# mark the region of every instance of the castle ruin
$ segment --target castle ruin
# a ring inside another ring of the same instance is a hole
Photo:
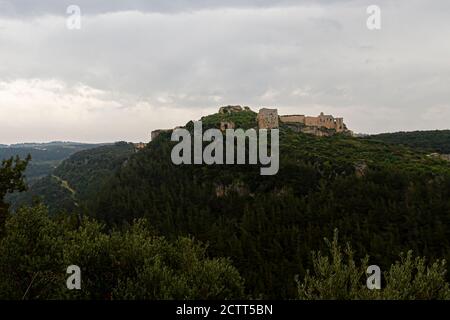
[[[258,126],[261,129],[272,129],[277,128],[279,127],[279,123],[278,110],[276,109],[270,109],[264,108],[259,111],[257,118]]]
[[[228,129],[235,129],[235,124],[233,122],[229,121],[222,121],[220,124],[220,130],[223,131],[227,130]]]
[[[336,133],[341,133],[352,134],[352,131],[348,130],[344,122],[344,118],[335,118],[331,115],[326,115],[322,112],[316,117],[301,115],[278,115],[278,110],[276,109],[263,108],[259,110],[256,119],[258,129],[274,129],[278,128],[282,125],[291,129],[297,132],[301,132],[318,136],[330,136]],[[219,109],[219,114],[225,115],[235,113],[247,111],[251,111],[249,107],[233,106],[224,106]],[[228,129],[236,129],[235,122],[229,121],[221,121],[219,127],[222,132]],[[160,134],[173,131],[174,130],[156,130],[152,131],[151,136],[152,140],[156,139]]]
[[[279,123],[287,126],[296,131],[319,136],[329,136],[335,133],[351,133],[351,131],[347,129],[343,118],[335,118],[331,115],[326,115],[322,112],[319,116],[315,117],[302,115],[284,115],[278,116],[278,112],[277,109],[268,109],[264,108],[259,111],[257,118],[258,126],[261,129],[271,129],[279,127]]]
[[[308,116],[302,115],[288,115],[280,116],[280,121],[284,123],[298,123],[303,125],[307,127],[315,127],[320,128],[333,129],[337,132],[343,132],[347,129],[344,123],[343,118],[335,118],[331,115],[325,115],[322,111],[319,116],[315,117]]]
[[[239,112],[244,111],[250,111],[250,108],[247,106],[242,107],[238,105],[237,106],[233,106],[229,105],[230,106],[226,106],[220,107],[219,112],[221,114],[227,114]]]

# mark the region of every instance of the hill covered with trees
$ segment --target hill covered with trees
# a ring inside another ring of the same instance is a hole
[[[6,159],[17,156],[24,158],[31,154],[31,160],[27,168],[26,175],[28,184],[30,185],[49,174],[64,160],[70,156],[80,151],[100,146],[100,144],[89,144],[70,142],[52,142],[48,143],[28,143],[8,145],[0,145],[0,161]]]
[[[92,270],[113,270],[109,273],[88,273],[89,290],[83,298],[234,298],[319,299],[323,298],[412,299],[449,298],[445,261],[437,259],[450,260],[450,162],[427,156],[428,152],[399,144],[339,135],[318,137],[295,132],[283,124],[280,129],[280,170],[276,176],[260,176],[260,165],[173,165],[170,155],[174,143],[167,132],[163,132],[143,150],[136,152],[132,144],[122,143],[79,152],[65,161],[49,176],[32,185],[28,193],[23,193],[29,204],[35,195],[50,207],[51,217],[43,207],[23,208],[6,220],[0,263],[0,291],[17,296],[35,275],[36,271],[56,277],[64,264],[74,261]],[[255,113],[248,110],[233,114],[218,114],[202,117],[204,128],[218,127],[222,121],[232,121],[245,129],[255,127]],[[12,246],[19,240],[37,244],[51,253],[56,245],[55,260],[41,261],[37,256],[30,260],[40,262],[14,272],[14,266],[23,264],[20,257],[34,254]],[[385,273],[386,290],[379,294],[365,292],[363,271],[367,264],[378,264]],[[327,251],[331,242],[324,242],[323,237],[333,235],[335,228],[339,230],[340,242],[349,244],[354,250],[342,253],[334,240],[329,258],[322,255],[310,255],[313,250]],[[30,296],[38,294],[43,297],[64,297],[56,283],[45,295],[37,288]],[[32,233],[24,220],[44,228]],[[22,274],[28,275],[18,289],[15,285]],[[74,240],[76,252],[63,244]],[[426,256],[428,260],[413,257],[410,250],[417,256]],[[95,284],[103,281],[107,283],[103,288]],[[201,276],[210,280],[201,285]],[[428,272],[423,268],[433,261]],[[192,121],[185,126],[192,131]],[[191,258],[179,254],[184,250]],[[44,234],[49,234],[49,238],[39,238]]]
[[[12,205],[13,211],[24,205],[31,205],[34,201],[39,200],[49,207],[50,213],[54,214],[63,211],[72,212],[85,202],[89,197],[94,197],[105,181],[135,152],[135,148],[132,143],[118,142],[117,143],[79,151],[60,163],[51,173],[32,184],[26,192],[18,193],[12,195],[7,198]]]
[[[205,246],[191,238],[181,237],[172,240],[156,235],[154,228],[144,219],[136,220],[130,225],[123,225],[118,228],[105,228],[104,224],[87,217],[76,217],[67,214],[49,215],[45,207],[41,205],[23,208],[11,215],[3,198],[7,193],[24,190],[25,184],[23,174],[29,159],[11,159],[1,162],[0,174],[0,299],[26,300],[31,299],[226,299],[259,298],[245,293],[245,281],[228,258],[211,257]],[[342,250],[335,230],[333,242],[325,241],[330,254],[312,253],[312,271],[306,273],[303,279],[296,275],[297,291],[295,298],[306,299],[450,299],[450,293],[445,260],[428,261],[421,257],[413,257],[412,252],[403,255],[384,273],[382,290],[368,290],[364,284],[364,274],[370,258],[366,256],[359,263],[354,260],[355,255],[349,244]],[[82,289],[71,291],[65,287],[66,267],[75,264],[82,269]]]
[[[345,136],[317,137],[295,132],[286,127],[280,127],[280,170],[276,176],[260,176],[259,165],[194,165],[176,166],[171,163],[170,153],[174,144],[167,133],[163,133],[145,149],[131,157],[89,203],[87,213],[112,227],[130,223],[137,218],[146,218],[160,234],[170,239],[180,236],[192,236],[209,245],[208,252],[215,257],[229,257],[245,280],[247,293],[253,297],[276,298],[296,298],[298,293],[295,276],[302,278],[313,265],[310,252],[314,249],[324,249],[323,236],[332,234],[335,228],[339,228],[342,241],[350,243],[360,257],[370,254],[370,263],[380,265],[385,271],[398,257],[399,252],[412,250],[416,253],[431,258],[450,258],[450,167],[448,162],[428,157],[426,153],[404,146]],[[216,114],[202,119],[205,124],[214,126],[222,120],[233,120],[234,114],[222,115]],[[242,127],[254,127],[254,118],[237,112]]]
[[[428,151],[434,152],[438,152],[444,154],[450,154],[450,130],[436,130],[432,131],[418,131],[408,132],[386,133],[371,136],[366,138],[381,141],[388,143],[400,144],[411,147]]]

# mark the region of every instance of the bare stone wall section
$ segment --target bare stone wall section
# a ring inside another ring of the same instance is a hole
[[[279,122],[278,111],[277,109],[273,109],[263,108],[264,109],[260,109],[257,117],[258,127],[261,129],[274,129],[279,127]]]
[[[320,128],[321,127],[329,129],[333,129],[337,132],[342,132],[346,131],[346,127],[344,123],[343,118],[335,118],[331,115],[326,115],[322,113],[319,116],[315,117],[300,115],[290,115],[280,116],[280,121],[284,123],[300,123],[308,127],[316,127]]]

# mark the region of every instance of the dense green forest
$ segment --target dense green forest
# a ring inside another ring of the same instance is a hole
[[[156,299],[225,299],[256,298],[245,293],[245,281],[228,258],[209,258],[205,246],[191,238],[181,237],[171,241],[156,235],[154,230],[146,220],[134,220],[132,224],[115,229],[105,228],[105,225],[90,218],[64,214],[50,215],[44,206],[25,207],[13,214],[9,213],[4,197],[7,193],[25,190],[24,170],[30,159],[11,159],[1,162],[0,175],[0,299]],[[446,264],[443,259],[429,264],[424,258],[412,256],[412,251],[402,255],[383,276],[385,284],[382,290],[368,290],[364,285],[365,271],[369,261],[368,255],[359,263],[355,262],[353,252],[349,244],[342,250],[335,230],[332,243],[325,239],[330,255],[319,252],[312,252],[312,272],[307,272],[303,280],[296,276],[298,299],[450,299],[449,285],[446,279]],[[65,288],[65,268],[75,262],[82,267],[83,274],[82,289],[72,291]]]
[[[64,214],[54,210],[50,216],[43,205],[23,208],[7,215],[0,247],[0,295],[19,298],[33,281],[28,298],[198,298],[355,299],[448,299],[449,295],[445,260],[450,260],[450,162],[426,156],[428,151],[417,150],[407,146],[345,136],[317,137],[295,132],[282,125],[280,132],[280,170],[276,176],[260,176],[260,165],[196,165],[174,166],[169,155],[173,146],[168,133],[163,133],[140,152],[131,152],[126,143],[87,151],[74,155],[58,167],[53,174],[61,179],[43,180],[42,188],[37,193],[50,193],[43,203],[57,209],[61,199],[78,203]],[[86,272],[87,288],[81,292],[68,292],[63,288],[64,266],[79,263]],[[255,127],[255,115],[250,110],[235,114],[216,114],[202,118],[206,127],[215,127],[222,121],[233,121],[243,128]],[[383,271],[383,291],[369,292],[365,286],[365,267],[371,264],[379,265]],[[339,229],[339,243],[350,245],[342,250],[337,241],[323,241],[335,233]],[[65,190],[67,194],[52,193],[51,182],[58,191]],[[10,187],[7,192],[24,189],[20,182],[17,188]],[[55,280],[47,286],[44,279]]]
[[[181,237],[174,241],[170,242],[161,237],[157,237],[145,221],[138,221],[125,230],[108,232],[100,223],[86,219],[77,223],[69,216],[49,216],[45,207],[39,206],[22,209],[7,219],[3,236],[0,241],[0,299],[130,299],[227,299],[244,297],[243,281],[238,272],[227,259],[206,257],[204,246],[191,239]],[[76,263],[82,268],[82,290],[69,291],[66,286],[66,268]]]
[[[415,148],[442,153],[445,154],[450,154],[450,130],[436,130],[432,131],[420,131],[408,132],[386,133],[370,136],[366,139],[372,139],[389,143],[401,144]]]
[[[342,241],[350,242],[360,257],[370,254],[372,263],[380,265],[385,271],[402,251],[412,250],[416,253],[431,258],[450,258],[450,167],[448,162],[430,158],[424,153],[402,146],[338,135],[320,138],[291,131],[287,128],[281,128],[280,141],[280,172],[275,176],[259,176],[259,166],[174,166],[170,160],[170,152],[173,145],[168,134],[162,134],[145,149],[131,158],[102,189],[88,206],[87,213],[112,226],[118,226],[144,216],[160,234],[170,239],[177,236],[192,236],[208,244],[211,256],[229,256],[245,280],[247,293],[254,297],[275,298],[293,298],[297,296],[297,286],[293,280],[296,275],[303,276],[312,265],[310,251],[323,248],[322,236],[332,234],[334,228],[340,229]],[[221,115],[203,118],[204,123],[216,123]],[[240,113],[240,121],[246,118]]]

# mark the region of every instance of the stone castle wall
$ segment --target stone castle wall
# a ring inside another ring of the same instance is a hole
[[[305,116],[303,115],[282,115],[284,116],[280,116],[280,121],[283,122],[300,123],[305,123]]]
[[[315,117],[300,115],[292,115],[280,116],[280,121],[284,123],[299,123],[304,125],[307,127],[315,127],[320,128],[333,129],[337,132],[342,132],[346,130],[343,120],[343,118],[335,118],[331,115],[324,115],[322,112],[319,116]]]
[[[276,109],[270,109],[264,108],[259,111],[257,118],[258,126],[261,129],[274,129],[279,127],[279,123],[278,110]]]

